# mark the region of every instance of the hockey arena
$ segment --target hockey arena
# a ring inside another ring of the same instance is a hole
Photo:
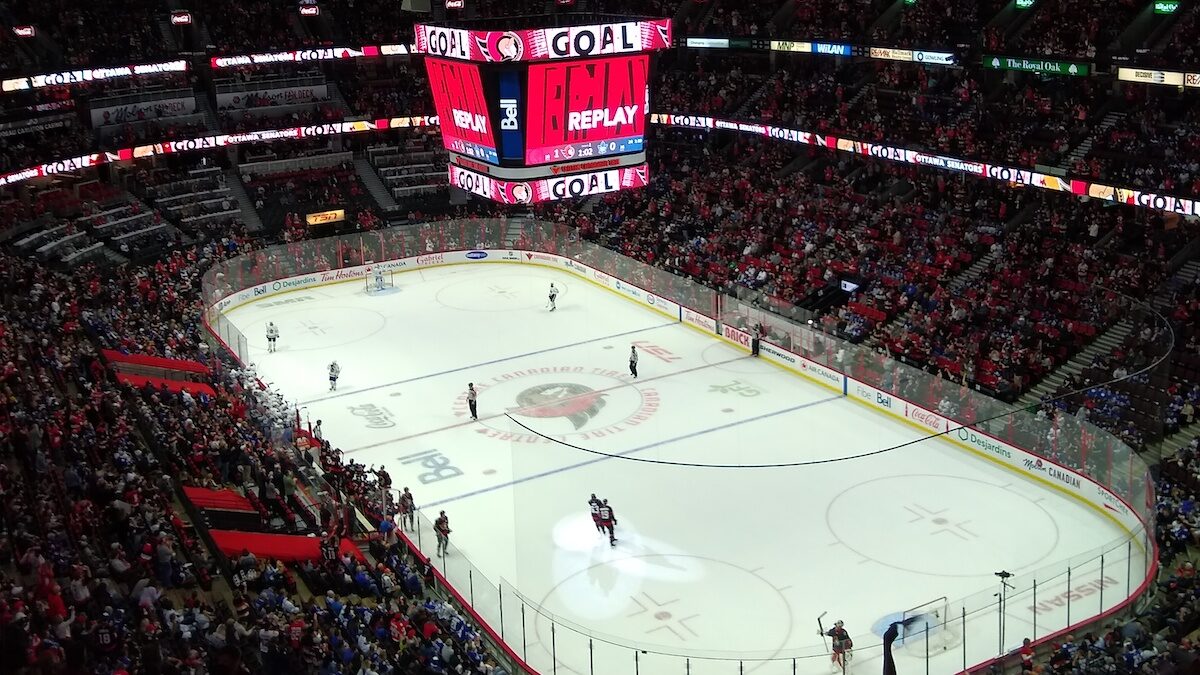
[[[553,256],[490,251],[412,257],[377,274],[315,275],[238,295],[221,320],[259,376],[298,408],[304,421],[337,430],[324,436],[351,461],[385,469],[417,498],[419,531],[407,533],[515,653],[540,672],[828,673],[830,652],[817,631],[841,619],[855,640],[855,664],[877,672],[882,632],[890,622],[920,615],[923,630],[912,629],[897,657],[905,672],[953,673],[1019,643],[1020,634],[1058,629],[1121,604],[1142,584],[1147,569],[1145,540],[1108,512],[1055,485],[1055,468],[1037,466],[1051,478],[1033,479],[863,403],[845,388],[749,353],[748,348],[662,310],[663,301],[612,283],[546,264]],[[615,545],[595,529],[587,505],[592,492],[609,502],[617,519]],[[444,510],[452,529],[448,556],[437,556],[431,522]],[[1003,615],[998,611],[999,571],[1010,573]],[[478,391],[478,422],[467,411],[468,382]],[[276,353],[267,353],[267,323],[280,332]],[[639,350],[638,378],[629,373],[630,346]],[[334,391],[327,369],[335,360],[341,371]],[[552,282],[559,291],[553,312],[546,294]]]

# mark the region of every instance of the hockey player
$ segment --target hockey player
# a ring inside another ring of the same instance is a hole
[[[337,362],[333,361],[328,368],[330,386],[329,391],[336,391],[337,381],[340,375],[341,369]]]
[[[631,345],[631,351],[629,357],[629,369],[632,376],[636,379],[638,376],[637,368],[638,360],[638,353],[635,346]]]
[[[375,268],[374,273],[374,283],[376,290],[384,290],[384,277],[382,269],[378,268]]]
[[[598,532],[603,532],[603,528],[601,527],[599,518],[600,508],[602,504],[601,500],[596,497],[595,493],[592,493],[588,503],[592,519],[594,523],[595,527]]]
[[[266,329],[266,336],[268,343],[268,349],[269,353],[274,353],[276,350],[276,341],[279,337],[279,331],[273,322],[269,322]]]
[[[552,313],[556,308],[556,299],[558,294],[558,290],[552,282],[549,289],[549,297],[548,302],[549,308]]]
[[[437,539],[437,550],[439,556],[445,556],[448,549],[448,537],[451,531],[445,511],[440,511],[439,516],[434,523],[434,527]]]
[[[617,541],[615,537],[614,527],[617,523],[613,509],[608,504],[608,500],[604,499],[601,504],[598,512],[599,522],[602,532],[607,532],[611,546],[615,546]]]
[[[414,530],[415,506],[415,501],[413,496],[408,487],[405,487],[398,500],[398,505],[401,523],[401,527],[410,531]]]
[[[830,629],[823,634],[831,638],[832,646],[831,662],[837,668],[843,670],[845,669],[852,655],[852,651],[853,644],[848,632],[844,628],[843,621],[838,620],[831,629]]]
[[[468,383],[468,391],[466,395],[468,405],[472,421],[473,420],[478,420],[477,407],[477,390],[474,389],[473,383]]]

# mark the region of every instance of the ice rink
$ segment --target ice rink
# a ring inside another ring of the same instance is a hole
[[[879,626],[910,608],[944,596],[953,599],[994,589],[996,569],[1022,575],[1122,537],[1116,525],[1082,504],[936,439],[872,457],[782,469],[688,467],[637,460],[715,464],[753,464],[836,459],[921,438],[921,432],[856,404],[834,392],[562,272],[529,266],[478,264],[425,269],[395,275],[395,289],[367,295],[362,281],[304,289],[235,308],[228,317],[247,336],[257,370],[312,420],[322,419],[324,436],[358,462],[386,466],[397,487],[409,486],[428,519],[445,509],[452,528],[453,555],[467,558],[492,584],[509,585],[544,611],[607,641],[642,646],[648,664],[657,652],[703,655],[726,652],[757,658],[803,654],[799,672],[829,672],[815,618],[842,619],[862,650],[859,672],[876,672]],[[506,638],[545,674],[555,649],[559,672],[617,672],[558,630],[553,647],[547,621],[530,616],[524,639]],[[610,501],[619,521],[615,548],[593,529],[586,502],[592,492]],[[468,381],[478,388],[480,421],[470,421],[465,401]],[[1010,611],[1009,641],[1018,640],[1032,616]],[[264,331],[269,320],[281,330],[278,353],[267,354]],[[607,456],[548,442],[512,422],[506,413],[530,429]],[[329,391],[326,368],[335,359],[343,369],[336,393]],[[557,312],[546,311],[546,291],[552,281],[561,289]],[[641,351],[637,380],[626,367],[631,344]],[[962,665],[948,654],[930,672],[952,672]],[[736,664],[709,665],[690,672],[738,672]],[[666,672],[642,664],[641,673]],[[745,671],[769,672],[750,662]]]

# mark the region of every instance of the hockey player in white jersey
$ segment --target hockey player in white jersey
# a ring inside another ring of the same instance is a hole
[[[384,275],[382,269],[376,268],[374,271],[374,283],[375,289],[380,291],[384,289]]]
[[[337,381],[341,373],[341,369],[337,362],[333,361],[328,368],[330,387],[330,391],[336,391]]]
[[[266,338],[268,342],[268,352],[273,354],[276,350],[276,342],[279,337],[279,331],[273,322],[269,322],[266,329]]]
[[[551,283],[549,288],[548,303],[549,309],[552,313],[556,308],[556,299],[558,294],[558,290],[554,284],[555,283]]]

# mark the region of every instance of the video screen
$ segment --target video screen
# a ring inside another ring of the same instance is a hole
[[[493,164],[499,164],[497,149],[479,69],[475,64],[428,57],[424,59],[445,146],[447,150]]]
[[[527,166],[637,152],[644,150],[645,126],[649,103],[648,83],[650,58],[648,54],[563,62],[535,63],[529,66],[526,113],[526,136],[525,159]]]
[[[565,176],[557,176],[526,181],[508,181],[490,177],[451,163],[449,170],[450,184],[468,192],[499,203],[523,205],[572,198],[576,198],[646,187],[649,180],[649,169],[647,164],[588,172]]]

